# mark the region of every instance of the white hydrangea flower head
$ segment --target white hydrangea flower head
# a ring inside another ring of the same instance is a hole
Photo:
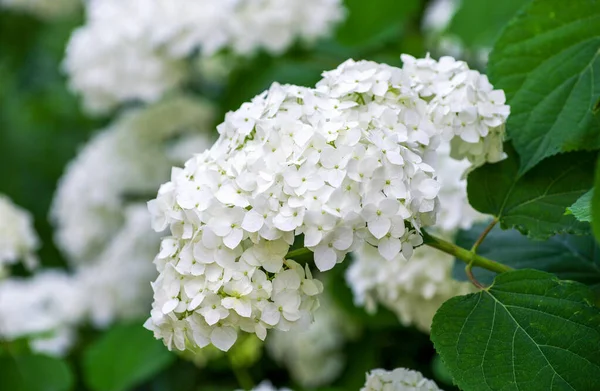
[[[218,127],[220,138],[212,148],[188,161],[183,169],[173,169],[171,181],[161,186],[157,199],[149,203],[155,230],[160,231],[170,226],[172,235],[164,239],[156,261],[160,275],[154,285],[155,295],[154,309],[147,325],[171,347],[183,350],[187,344],[202,346],[210,342],[226,351],[235,340],[237,327],[265,338],[268,327],[287,331],[300,320],[309,320],[321,287],[295,263],[284,259],[296,235],[304,233],[304,245],[314,252],[315,263],[321,271],[329,270],[348,253],[365,241],[378,245],[383,255],[392,258],[403,251],[408,259],[413,248],[421,242],[415,229],[433,220],[439,184],[434,180],[431,166],[423,161],[420,150],[431,143],[434,131],[427,119],[418,116],[427,106],[415,93],[399,100],[390,86],[397,70],[369,62],[363,69],[340,77],[352,79],[348,86],[337,82],[335,71],[327,74],[317,90],[274,84],[271,89],[226,116],[225,122]],[[265,291],[263,282],[271,280],[273,286]]]
[[[391,371],[387,371],[382,369],[375,369],[367,374],[365,386],[360,391],[442,391],[435,382],[424,377],[420,372],[403,368],[398,368]]]
[[[118,20],[126,18],[128,22],[132,14],[124,11],[111,27],[95,24],[77,29],[73,34],[68,44],[64,67],[69,76],[69,88],[82,96],[85,109],[92,114],[103,114],[114,108],[119,102],[134,101],[153,102],[158,100],[164,93],[180,83],[185,75],[185,64],[177,59],[171,59],[158,52],[150,45],[144,41],[144,31],[131,31],[120,27]]]
[[[250,54],[261,48],[273,54],[281,54],[298,39],[306,42],[310,42],[329,34],[336,23],[341,20],[344,15],[344,9],[341,0],[310,0],[306,1],[292,0],[247,0],[239,1],[226,25],[229,43],[224,44],[231,47],[234,52],[242,54]]]
[[[35,15],[40,18],[45,19],[53,19],[62,17],[73,13],[81,7],[81,0],[0,0],[0,8],[6,8],[18,11],[26,12]]]
[[[503,90],[494,90],[487,77],[474,70],[470,70],[467,64],[450,57],[442,57],[437,61],[429,57],[418,59],[404,53],[401,57],[403,64],[403,69],[412,82],[412,86],[420,96],[429,101],[429,111],[436,128],[441,129],[444,140],[451,140],[452,156],[457,159],[467,158],[476,167],[488,162],[497,162],[505,157],[502,146],[505,132],[505,123],[511,108],[505,104],[506,98]]]
[[[435,177],[436,152],[442,140],[449,142],[447,127],[435,123],[435,102],[422,98],[423,92],[405,70],[371,62],[348,60],[336,69],[325,73],[315,89],[277,84],[227,116],[218,129],[220,136],[211,149],[187,161],[184,168],[173,168],[170,182],[161,186],[156,199],[148,202],[155,230],[160,231],[170,227],[171,235],[163,239],[160,251],[155,261],[160,274],[153,286],[155,294],[152,315],[145,325],[170,348],[194,350],[210,343],[226,351],[233,344],[240,329],[265,339],[267,329],[289,330],[294,327],[304,328],[317,304],[315,297],[323,288],[286,256],[296,236],[303,234],[303,245],[314,253],[315,264],[320,271],[330,270],[350,252],[368,243],[385,259],[410,259],[414,248],[423,242],[418,230],[435,222],[440,184]],[[265,281],[272,281],[272,287],[265,289]]]
[[[281,53],[297,40],[312,41],[329,33],[332,27],[344,14],[341,0],[224,0],[220,1],[204,0],[90,0],[87,9],[87,23],[74,33],[68,46],[64,66],[70,78],[70,85],[73,91],[82,94],[86,108],[92,113],[104,113],[120,103],[131,100],[154,101],[181,82],[187,75],[186,59],[197,52],[202,56],[210,56],[227,47],[237,54],[250,55],[261,48],[275,54]]]
[[[346,341],[354,336],[358,331],[358,325],[354,324],[335,304],[325,292],[320,298],[320,307],[315,312],[315,317],[314,321],[307,330],[286,332],[274,331],[266,342],[267,349],[271,356],[280,363],[285,365],[294,380],[304,387],[310,388],[330,384],[343,370],[345,362],[345,357],[342,349]]]
[[[130,320],[137,319],[147,313],[150,307],[152,291],[148,282],[156,278],[156,269],[151,261],[158,250],[160,239],[159,235],[150,228],[150,219],[145,204],[134,204],[126,207],[124,214],[124,221],[123,225],[106,246],[93,263],[80,265],[74,277],[85,291],[84,296],[89,298],[86,308],[86,313],[95,327],[105,327],[111,324],[116,320]]]
[[[33,226],[33,219],[30,213],[14,204],[7,196],[0,194],[0,277],[6,273],[5,267],[21,261],[28,267],[31,268],[37,264],[37,259],[35,252],[39,246],[39,240]]]
[[[62,271],[44,270],[27,279],[11,278],[0,282],[0,338],[10,340],[25,337],[30,337],[31,349],[53,355],[63,355],[74,341],[74,328],[81,319],[84,311],[83,297],[80,293],[79,285],[73,282],[72,277]]]
[[[191,156],[190,147],[196,148],[196,152],[201,151],[209,145],[209,138],[206,131],[212,121],[212,107],[202,101],[182,96],[167,99],[147,108],[129,111],[106,130],[101,132],[86,145],[69,165],[59,184],[51,209],[51,218],[56,227],[55,234],[56,243],[65,254],[71,264],[90,263],[119,230],[123,223],[125,206],[129,198],[146,197],[162,182],[169,177],[170,166],[179,162],[182,156]],[[174,138],[181,137],[181,141],[170,142]]]

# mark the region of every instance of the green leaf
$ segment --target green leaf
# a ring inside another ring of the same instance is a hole
[[[351,46],[355,46],[375,44],[391,36],[398,35],[407,17],[408,17],[418,9],[419,4],[419,0],[405,0],[401,1],[393,0],[346,0],[345,4],[347,11],[347,15],[344,22],[338,28],[336,37],[339,42],[345,45]]]
[[[502,230],[498,227],[494,227],[477,250],[478,254],[517,269],[533,268],[554,274],[560,279],[577,281],[592,286],[600,285],[600,248],[592,236],[556,235],[545,241],[538,241],[532,240],[522,235],[517,230]],[[456,239],[457,245],[467,248],[471,247],[488,224],[477,224],[469,230],[459,232]],[[472,268],[477,280],[487,285],[492,283],[495,273],[479,268]],[[460,280],[467,280],[463,264],[456,263],[453,272],[453,277]]]
[[[593,191],[591,204],[592,214],[592,220],[593,232],[595,237],[598,242],[600,242],[600,158],[596,164],[595,175],[595,183]]]
[[[571,214],[580,221],[591,222],[591,211],[592,189],[582,196],[572,205],[567,209],[567,214]]]
[[[144,329],[141,324],[117,325],[106,333],[84,353],[84,372],[86,384],[94,391],[115,391],[126,390],[150,378],[170,365],[175,359],[175,355],[168,350],[161,341],[156,340],[150,331]]]
[[[504,26],[524,4],[530,0],[506,0],[493,2],[477,0],[462,0],[460,7],[453,17],[447,32],[457,35],[466,46],[471,47],[490,47]]]
[[[546,159],[541,164],[522,176],[518,175],[519,163],[513,148],[508,143],[504,146],[509,158],[498,163],[485,165],[468,174],[468,195],[470,204],[480,212],[496,216],[504,229],[515,227],[524,234],[536,239],[544,239],[558,233],[589,234],[589,224],[577,221],[573,215],[565,215],[564,211],[593,186],[593,173],[589,168],[595,160],[597,154],[588,152],[568,153]]]
[[[520,173],[528,171],[545,158],[561,152],[579,150],[600,149],[600,117],[596,108],[600,97],[600,37],[600,0],[538,0],[531,3],[506,28],[494,47],[489,59],[489,77],[495,88],[504,89],[511,107],[511,113],[507,124],[508,134],[514,141],[514,145],[521,158]]]
[[[73,376],[70,368],[64,361],[54,358],[40,355],[26,354],[12,356],[6,355],[0,356],[0,390],[15,391],[63,391],[70,390],[73,385]]]
[[[500,390],[504,391],[600,390],[600,309],[593,306],[593,295],[589,288],[579,283],[560,280],[550,274],[534,270],[519,270],[498,275],[492,287],[479,293],[456,297],[444,303],[434,318],[431,337],[436,349],[449,369],[459,387],[465,391]]]

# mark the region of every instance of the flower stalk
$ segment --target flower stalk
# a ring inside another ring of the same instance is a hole
[[[480,267],[497,273],[504,273],[513,270],[512,268],[508,266],[476,254],[476,253],[439,238],[435,237],[424,231],[422,231],[424,244],[454,256],[464,262],[468,265]]]
[[[439,238],[435,237],[424,231],[422,232],[424,244],[456,257],[470,266],[469,270],[474,266],[479,267],[498,273],[507,272],[513,270],[511,267],[481,256],[471,251]],[[311,256],[312,252],[306,248],[300,248],[290,251],[286,256],[287,259],[292,259],[296,261],[300,261],[305,260],[307,256]]]

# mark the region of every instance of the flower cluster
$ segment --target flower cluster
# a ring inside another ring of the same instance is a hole
[[[0,8],[7,8],[28,13],[33,14],[43,19],[53,19],[68,15],[76,11],[81,5],[81,0],[0,0]]]
[[[10,340],[22,337],[30,337],[30,343],[33,350],[55,355],[63,354],[71,345],[74,340],[74,328],[81,318],[84,307],[83,302],[84,298],[80,293],[78,284],[67,274],[59,271],[46,270],[39,272],[33,277],[29,279],[12,278],[0,282],[0,338]]]
[[[353,254],[353,261],[346,274],[347,283],[352,288],[356,305],[365,306],[369,312],[375,312],[378,303],[393,311],[404,325],[413,325],[425,332],[429,332],[434,314],[442,303],[454,296],[469,293],[472,288],[471,284],[456,281],[451,278],[453,261],[452,256],[426,246],[416,249],[410,261],[400,256],[390,260],[384,259],[373,246],[366,245]],[[436,161],[434,165],[441,187],[439,193],[440,203],[435,227],[439,233],[451,237],[459,228],[468,229],[474,222],[486,218],[470,206],[467,199],[466,182],[461,175],[471,166],[466,159],[460,161],[451,158],[449,154],[449,143],[440,145],[436,153]]]
[[[105,327],[117,320],[140,319],[148,310],[152,293],[151,288],[148,282],[156,277],[156,271],[151,262],[159,247],[160,240],[159,235],[150,229],[150,220],[145,205],[138,203],[126,207],[123,213],[124,222],[122,226],[114,235],[97,257],[91,262],[78,266],[74,278],[90,300],[86,307],[86,315],[96,327]]]
[[[4,270],[7,265],[14,264],[19,261],[23,261],[26,266],[31,268],[36,265],[37,261],[34,252],[38,246],[38,237],[34,230],[32,217],[27,211],[22,209],[17,206],[7,197],[0,194],[0,278],[6,271]]]
[[[180,163],[195,151],[204,149],[209,145],[207,129],[212,117],[212,108],[201,101],[185,97],[174,97],[144,109],[129,111],[106,130],[94,137],[69,166],[59,185],[52,209],[52,217],[56,225],[56,242],[74,269],[73,279],[81,288],[84,296],[90,298],[85,313],[97,327],[105,327],[117,319],[129,319],[146,314],[151,304],[152,291],[148,282],[156,278],[156,270],[151,261],[160,247],[160,237],[150,228],[150,217],[142,200],[149,199],[153,188],[168,178],[171,165]]]
[[[328,34],[334,24],[342,18],[344,11],[340,0],[226,0],[222,1],[202,0],[91,0],[88,4],[87,23],[74,33],[68,46],[65,67],[70,76],[70,85],[73,90],[83,95],[86,107],[93,112],[105,112],[121,102],[129,100],[153,101],[159,98],[164,92],[177,85],[186,75],[186,64],[184,60],[198,51],[202,56],[209,56],[227,47],[240,55],[248,55],[261,48],[272,53],[280,53],[298,39],[310,41]]]
[[[303,234],[303,246],[313,251],[315,264],[322,271],[331,269],[350,252],[368,242],[385,259],[410,258],[414,247],[422,243],[418,228],[435,223],[440,184],[435,177],[435,152],[442,140],[461,139],[461,131],[437,121],[438,101],[422,99],[425,94],[408,71],[371,62],[348,60],[336,69],[325,73],[315,89],[275,84],[267,91],[228,115],[218,129],[220,137],[211,149],[189,160],[183,169],[173,169],[171,181],[161,186],[157,198],[149,203],[155,230],[171,229],[171,236],[164,238],[156,262],[160,275],[153,286],[155,294],[152,316],[145,325],[172,348],[192,350],[210,343],[226,350],[234,342],[239,328],[265,338],[267,329],[288,330],[300,320],[310,319],[310,310],[316,307],[314,297],[322,287],[286,256],[297,235]],[[281,298],[275,284],[285,274],[285,299]]]
[[[430,247],[425,246],[415,249],[412,259],[408,262],[400,256],[388,261],[380,256],[372,246],[366,245],[354,253],[353,262],[346,274],[346,278],[353,291],[355,304],[365,306],[368,312],[375,312],[379,303],[394,312],[402,324],[406,326],[412,325],[424,332],[428,333],[435,313],[444,302],[457,295],[462,295],[472,292],[473,288],[470,283],[456,281],[452,279],[453,257]]]
[[[128,201],[145,199],[168,177],[171,166],[188,158],[192,154],[181,148],[201,150],[210,145],[206,130],[212,121],[212,108],[203,101],[184,96],[168,98],[147,108],[128,111],[107,129],[97,134],[68,166],[59,184],[51,209],[51,217],[55,225],[55,235],[56,243],[72,264],[89,263],[106,245],[123,224],[123,212]]]
[[[442,391],[435,382],[426,378],[419,372],[402,368],[397,368],[392,371],[388,371],[381,369],[375,369],[368,373],[365,386],[360,391]]]
[[[342,350],[346,341],[358,333],[358,326],[339,309],[325,292],[320,298],[320,307],[314,313],[315,320],[307,330],[296,332],[284,332],[276,331],[270,335],[266,345],[271,356],[280,363],[285,365],[294,380],[304,387],[310,388],[329,384],[344,370],[345,358]]]
[[[429,111],[436,126],[442,133],[444,140],[451,140],[452,156],[457,159],[467,158],[475,167],[488,162],[497,162],[505,157],[502,148],[506,120],[510,112],[509,106],[505,105],[505,93],[501,90],[494,90],[487,77],[474,70],[470,70],[467,64],[450,57],[443,57],[436,61],[428,56],[422,60],[403,53],[402,58],[404,71],[411,80],[413,87],[421,97],[429,102]]]

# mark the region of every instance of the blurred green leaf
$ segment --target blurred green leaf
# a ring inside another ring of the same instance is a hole
[[[71,389],[73,385],[73,375],[68,365],[62,360],[46,356],[29,354],[20,354],[15,356],[4,355],[0,356],[0,390],[13,391],[66,391]]]
[[[357,46],[373,44],[390,37],[398,37],[403,26],[407,19],[412,16],[419,8],[420,0],[346,0],[345,3],[347,11],[347,16],[344,22],[338,28],[336,37],[339,42],[345,45],[352,46]]]
[[[466,46],[471,47],[491,47],[497,37],[506,24],[516,13],[523,5],[529,2],[529,0],[512,0],[492,1],[470,0],[463,0],[460,4],[459,8],[453,17],[447,32],[457,35]]]
[[[86,350],[84,354],[84,374],[87,385],[95,391],[119,391],[126,390],[151,378],[167,367],[175,360],[176,356],[166,348],[162,342],[154,338],[151,332],[143,328],[140,323],[125,325],[117,325],[112,328]]]
[[[507,122],[507,130],[520,157],[520,173],[526,172],[548,157],[562,152],[578,150],[591,150],[600,148],[600,116],[598,110],[598,103],[600,96],[600,80],[597,76],[600,72],[600,0],[545,0],[532,2],[510,22],[495,45],[489,59],[489,75],[494,87],[505,90],[508,103],[511,107],[511,114]]]

